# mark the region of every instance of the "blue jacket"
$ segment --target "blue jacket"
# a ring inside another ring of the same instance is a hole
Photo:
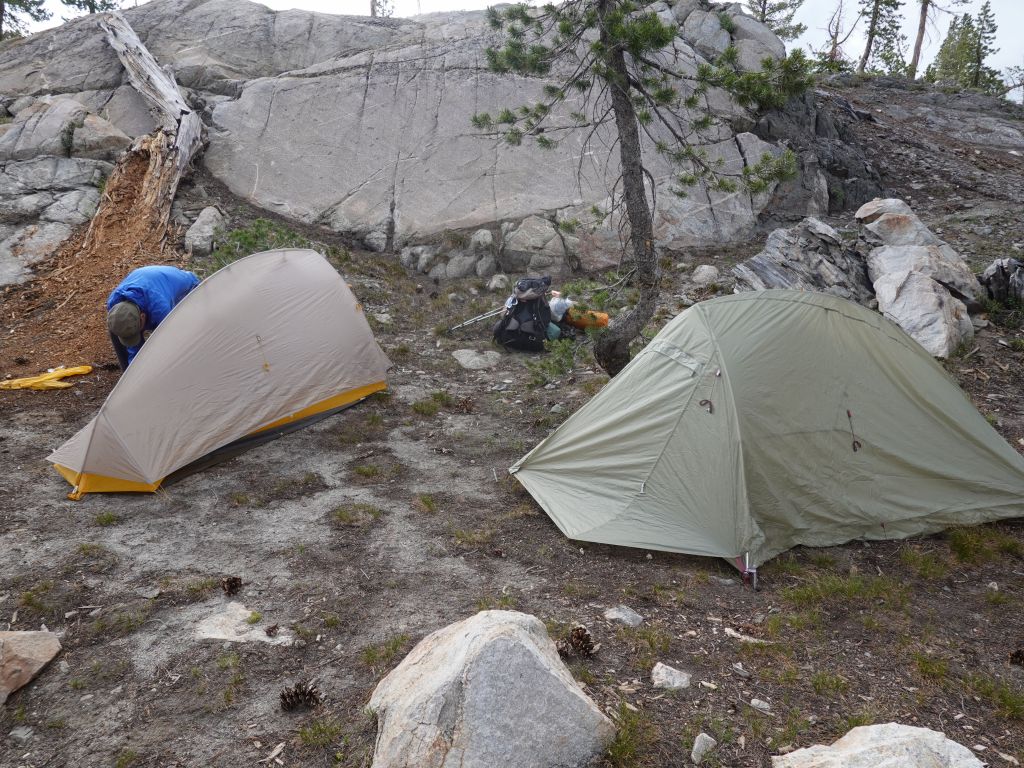
[[[114,290],[109,297],[106,306],[108,310],[116,304],[123,301],[129,301],[137,306],[145,315],[144,331],[152,331],[162,322],[171,311],[200,281],[196,274],[173,267],[156,265],[143,267],[133,270]],[[127,349],[129,364],[133,360],[141,345]]]

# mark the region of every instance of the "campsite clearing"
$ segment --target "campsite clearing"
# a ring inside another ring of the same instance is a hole
[[[38,766],[58,759],[128,765],[252,765],[281,744],[284,765],[366,765],[375,727],[361,712],[376,682],[425,634],[484,608],[511,607],[542,617],[555,637],[584,622],[603,647],[594,659],[572,661],[572,672],[600,706],[621,719],[619,765],[674,765],[702,729],[720,741],[711,758],[724,765],[761,766],[782,747],[831,742],[854,724],[895,720],[939,729],[962,743],[983,745],[1024,760],[1024,669],[1008,663],[1024,632],[1024,525],[1018,522],[955,531],[929,538],[792,551],[763,566],[759,594],[741,588],[736,572],[721,561],[568,541],[504,471],[604,384],[582,349],[572,373],[537,372],[529,355],[504,355],[493,371],[466,371],[450,356],[453,349],[488,345],[481,330],[438,338],[427,330],[482,311],[499,297],[472,295],[476,280],[422,289],[384,257],[359,253],[341,265],[395,368],[390,393],[188,478],[158,493],[65,500],[66,486],[44,457],[92,416],[116,378],[100,370],[65,391],[3,393],[0,451],[9,470],[0,479],[0,545],[13,555],[0,562],[0,621],[19,629],[62,630],[64,651],[55,664],[0,711],[0,734],[27,724],[35,736],[18,750]],[[1020,406],[1002,395],[1021,385],[1024,355],[997,343],[1006,334],[989,330],[978,336],[979,352],[949,365],[1013,445],[1024,435]],[[234,600],[259,617],[253,628],[285,627],[299,639],[295,646],[198,640],[196,626]],[[284,713],[277,702],[281,688],[308,677],[318,680],[327,702],[319,711]],[[650,670],[658,660],[694,675],[691,689],[669,694],[651,685]],[[604,609],[625,603],[645,617],[639,628],[618,627],[603,621]],[[219,586],[223,575],[242,576],[241,592],[228,599]],[[666,307],[675,312],[674,293],[684,288],[677,274],[666,290]],[[754,698],[771,703],[769,715],[748,706]],[[395,319],[386,325],[371,319],[385,310]],[[556,387],[527,385],[539,376]],[[742,642],[734,633],[768,642]]]

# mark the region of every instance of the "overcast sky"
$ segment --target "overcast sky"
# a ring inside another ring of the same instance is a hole
[[[999,29],[996,43],[1000,50],[987,63],[1001,71],[1012,65],[1024,65],[1024,45],[1021,41],[1020,30],[1024,29],[1024,0],[990,0]],[[821,47],[827,36],[825,28],[838,0],[806,0],[797,15],[798,20],[807,25],[808,31],[795,45]],[[275,9],[297,8],[332,13],[369,15],[369,0],[264,0],[264,4]],[[486,0],[393,0],[395,16],[410,16],[438,11],[465,9],[481,9],[495,2]],[[950,13],[940,13],[930,28],[922,58],[925,64],[932,59],[949,25]],[[912,44],[917,26],[919,0],[904,0],[905,31]],[[46,6],[54,14],[50,21],[33,25],[34,32],[61,23],[61,18],[73,15],[57,0],[47,0]],[[845,46],[846,54],[853,59],[863,51],[863,21]],[[971,0],[956,12],[976,14],[984,0]],[[124,8],[139,4],[133,0],[123,0]],[[844,0],[851,9],[858,4],[858,0]],[[953,0],[939,0],[939,5],[950,5]]]

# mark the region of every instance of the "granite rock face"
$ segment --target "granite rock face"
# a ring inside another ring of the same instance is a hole
[[[498,42],[481,12],[441,13],[407,19],[382,19],[272,10],[245,0],[160,0],[124,11],[127,18],[159,62],[170,68],[208,125],[209,145],[202,162],[232,192],[269,211],[357,236],[367,248],[386,250],[435,243],[445,231],[502,230],[488,253],[478,248],[442,254],[426,273],[434,277],[488,276],[498,270],[546,271],[616,262],[621,251],[621,229],[616,218],[584,214],[595,206],[607,210],[609,186],[618,175],[618,154],[594,151],[596,146],[611,146],[611,134],[598,134],[589,148],[571,135],[552,152],[532,146],[509,147],[473,130],[472,114],[526,103],[542,94],[545,79],[497,76],[486,68],[485,48]],[[0,52],[0,87],[20,125],[0,135],[0,158],[21,159],[65,154],[111,161],[128,140],[154,127],[139,96],[122,84],[123,71],[92,18],[83,17]],[[683,200],[673,194],[675,168],[649,153],[656,191],[655,231],[659,246],[680,247],[746,237],[770,196],[717,192],[698,185]],[[661,18],[680,24],[681,36],[661,55],[688,74],[733,43],[748,66],[785,55],[784,45],[764,26],[728,5],[735,29],[726,31],[718,14],[691,0],[675,0],[650,6]],[[705,96],[714,118],[696,139],[727,174],[737,174],[777,147],[744,132],[754,121],[721,90],[711,89]],[[552,124],[565,124],[576,105],[569,103]]]

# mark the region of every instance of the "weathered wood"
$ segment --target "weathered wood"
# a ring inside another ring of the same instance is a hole
[[[83,248],[87,252],[99,247],[127,247],[129,240],[135,249],[147,252],[163,251],[167,241],[171,208],[179,183],[203,144],[203,126],[198,114],[188,105],[169,70],[162,69],[123,16],[116,11],[101,15],[98,24],[125,68],[130,83],[146,100],[160,127],[153,133],[139,137],[119,160],[108,182],[98,210],[92,221]]]

